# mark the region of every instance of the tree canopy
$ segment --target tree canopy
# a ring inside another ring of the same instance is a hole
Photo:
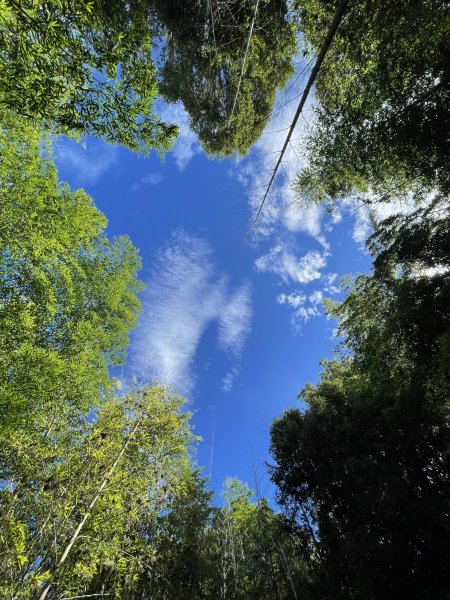
[[[407,0],[403,2],[388,1],[383,3],[365,2],[350,3],[343,21],[333,41],[316,82],[316,104],[312,130],[304,144],[308,163],[299,178],[300,192],[318,199],[334,200],[352,193],[365,192],[382,194],[384,200],[418,184],[437,189],[448,196],[449,191],[448,164],[450,156],[449,123],[450,106],[449,69],[450,45],[450,21],[447,3],[439,0],[421,2]],[[316,52],[322,43],[333,15],[335,3],[318,0],[297,3],[301,14],[301,27],[305,42],[312,52]]]
[[[279,490],[279,497],[289,514],[316,537],[318,594],[322,598],[396,598],[405,595],[409,598],[446,598],[449,584],[447,566],[450,555],[447,487],[450,434],[448,419],[450,389],[449,352],[450,330],[450,279],[448,269],[427,274],[420,266],[420,251],[413,257],[393,249],[380,246],[380,235],[386,236],[385,228],[371,239],[372,247],[378,246],[373,274],[358,277],[351,286],[349,295],[342,304],[328,304],[329,314],[338,318],[344,339],[341,359],[325,363],[320,382],[315,386],[308,384],[299,395],[306,401],[306,410],[292,409],[273,422],[271,449],[275,462],[271,475]]]
[[[42,121],[60,133],[97,136],[139,152],[148,152],[152,147],[162,152],[170,147],[177,132],[177,127],[162,123],[153,110],[157,92],[156,72],[152,57],[152,24],[150,18],[151,2],[98,1],[64,2],[49,0],[45,2],[6,0],[0,4],[0,107],[16,111],[38,123]]]
[[[71,191],[67,185],[59,182],[46,137],[12,113],[3,113],[0,134],[0,187],[2,200],[0,210],[0,238],[2,250],[0,257],[0,327],[2,343],[0,350],[0,396],[2,460],[2,477],[6,478],[31,451],[37,458],[52,454],[52,430],[68,427],[67,418],[76,419],[95,405],[101,389],[111,390],[108,368],[123,363],[130,329],[136,322],[140,307],[136,294],[142,287],[136,276],[140,263],[137,252],[125,236],[110,242],[103,231],[106,221],[83,190]],[[23,445],[23,455],[16,445]]]
[[[309,538],[312,575],[305,592],[318,599],[447,599],[450,581],[447,567],[450,557],[448,508],[450,363],[449,179],[449,80],[448,65],[450,20],[445,2],[374,2],[350,3],[317,78],[315,116],[305,142],[306,164],[295,183],[299,197],[334,203],[346,196],[360,197],[367,204],[397,200],[401,208],[390,218],[373,220],[373,233],[366,244],[373,257],[372,273],[345,280],[347,298],[341,303],[325,302],[328,315],[338,320],[342,341],[333,360],[324,361],[318,384],[307,384],[298,396],[305,402],[301,408],[289,410],[274,421],[271,429],[272,477],[287,515]],[[299,4],[304,39],[311,52],[317,52],[323,42],[337,4],[312,0]]]
[[[57,133],[79,136],[92,135],[141,153],[155,149],[161,153],[170,148],[177,134],[177,126],[162,123],[155,111],[155,102],[159,94],[172,103],[181,100],[189,114],[192,128],[208,153],[221,156],[247,152],[260,135],[269,118],[277,89],[283,86],[293,72],[292,59],[296,49],[296,34],[285,0],[259,0],[256,7],[253,3],[224,0],[209,3],[209,8],[196,0],[187,2],[151,0],[129,2],[92,0],[77,2],[4,0],[0,5],[0,108],[12,110],[38,124],[43,122]]]
[[[181,100],[190,117],[190,124],[207,153],[223,157],[238,154],[245,155],[260,136],[270,117],[277,90],[285,85],[293,72],[293,57],[297,47],[295,27],[288,13],[288,3],[284,0],[260,0],[259,3],[224,0],[209,3],[209,10],[205,10],[205,3],[192,0],[185,2],[158,0],[155,3],[158,16],[166,31],[166,37],[160,60],[159,85],[163,97],[170,101]]]

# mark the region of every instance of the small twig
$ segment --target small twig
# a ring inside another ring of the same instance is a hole
[[[259,3],[259,0],[256,0],[253,17],[248,38],[246,48],[242,65],[241,70],[240,76],[236,93],[233,104],[232,110],[230,115],[229,120],[233,117],[239,93],[242,80],[244,73],[245,68],[251,39],[253,33],[254,25],[256,18],[257,11]]]
[[[85,598],[100,597],[108,596],[111,594],[109,593],[105,593],[101,592],[103,593],[99,593],[84,595],[80,595],[69,597],[64,598],[61,600],[73,600]]]

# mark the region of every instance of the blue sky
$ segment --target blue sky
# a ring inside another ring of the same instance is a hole
[[[320,358],[330,357],[335,343],[335,323],[323,316],[322,297],[340,299],[339,280],[342,275],[364,272],[370,268],[370,259],[361,247],[370,227],[366,208],[347,198],[332,219],[321,207],[295,204],[290,185],[301,163],[300,141],[311,120],[310,106],[294,135],[279,178],[255,228],[248,230],[266,183],[286,133],[299,91],[295,85],[290,97],[280,93],[274,116],[261,139],[244,160],[208,160],[187,124],[187,117],[180,105],[160,108],[163,118],[179,123],[182,131],[174,149],[162,163],[156,155],[141,159],[127,151],[90,139],[81,144],[65,139],[55,141],[55,151],[61,179],[69,182],[72,187],[84,187],[108,218],[108,235],[127,234],[140,251],[143,264],[141,277],[148,287],[142,295],[143,311],[138,328],[132,333],[128,362],[120,376],[148,382],[155,378],[177,388],[188,400],[196,432],[203,438],[197,457],[217,494],[227,476],[238,476],[254,487],[257,480],[262,495],[274,495],[263,464],[268,459],[270,421],[288,407],[298,406],[297,393],[307,381],[317,382]]]

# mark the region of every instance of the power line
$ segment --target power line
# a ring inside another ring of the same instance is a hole
[[[298,107],[291,125],[286,139],[264,195],[252,225],[254,227],[260,215],[282,160],[283,156],[288,145],[293,132],[306,101],[312,86],[317,76],[326,54],[336,33],[342,19],[349,3],[349,0],[342,0],[337,9],[324,42],[322,46],[303,93]]]

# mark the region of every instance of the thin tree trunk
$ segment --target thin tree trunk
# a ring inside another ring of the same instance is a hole
[[[51,587],[53,578],[55,574],[65,561],[71,549],[79,536],[82,529],[89,516],[90,513],[95,506],[100,496],[107,484],[111,476],[115,470],[119,462],[126,450],[131,440],[135,434],[140,424],[141,418],[139,418],[136,423],[132,431],[123,445],[111,467],[102,481],[98,489],[96,494],[88,506],[84,516],[81,520],[57,563],[49,582],[46,585],[39,596],[39,600],[45,600],[46,597]]]
[[[236,93],[233,104],[232,110],[230,115],[229,120],[233,117],[240,89],[241,84],[245,69],[251,39],[253,32],[255,22],[259,3],[259,0],[256,0],[255,5],[254,13],[249,34],[248,38],[245,52],[242,65]]]
[[[282,544],[278,544],[278,547],[280,551],[284,561],[286,569],[287,576],[290,583],[293,594],[293,598],[296,600],[298,599],[294,583],[292,577],[288,562],[284,551],[282,547]]]

